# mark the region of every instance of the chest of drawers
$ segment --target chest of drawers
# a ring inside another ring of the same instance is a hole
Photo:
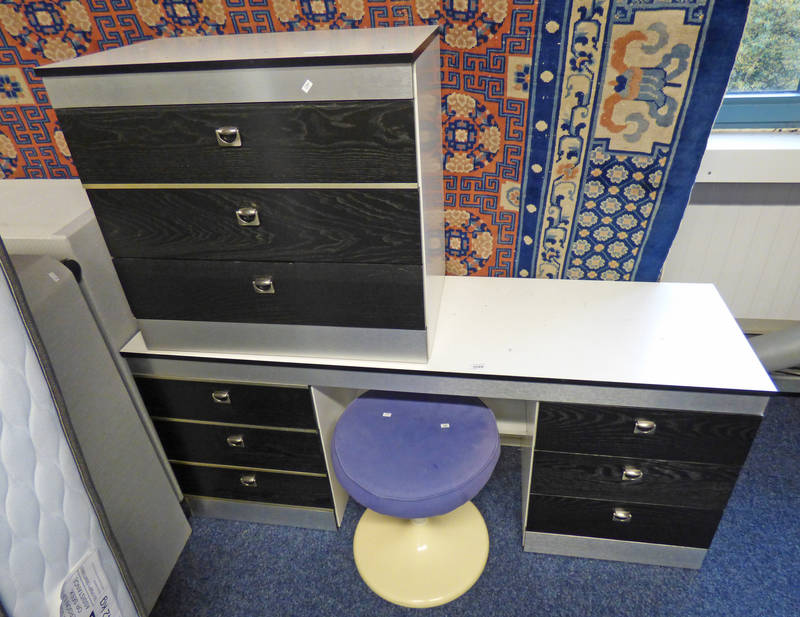
[[[325,31],[153,40],[40,68],[127,300],[150,348],[204,354],[230,352],[319,357],[425,361],[434,335],[444,277],[441,139],[438,34],[434,27]],[[335,528],[331,487],[309,386],[277,387],[261,380],[232,383],[215,374],[199,380],[138,374],[136,384],[180,486],[197,512],[253,520]]]
[[[433,27],[207,37],[202,40],[154,40],[40,68],[132,311],[149,346],[170,350],[232,351],[353,358],[426,359],[436,326],[444,268],[438,35]]]
[[[262,520],[274,520],[275,513],[291,508],[305,508],[307,522],[313,519],[316,526],[335,527],[331,489],[309,388],[305,387],[280,387],[254,384],[154,378],[138,376],[136,382],[175,475],[191,506],[197,511],[215,514],[214,508],[238,506],[239,511],[245,513],[262,510]]]
[[[526,529],[538,543],[557,542],[560,537],[583,538],[587,540],[612,540],[608,557],[619,558],[612,549],[627,548],[629,560],[648,562],[648,547],[668,547],[698,549],[694,551],[674,551],[681,565],[698,567],[712,540],[760,422],[760,416],[736,414],[541,402],[538,408]]]

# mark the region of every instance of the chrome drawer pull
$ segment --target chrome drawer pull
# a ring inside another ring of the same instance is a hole
[[[252,284],[254,289],[257,293],[264,294],[275,294],[275,289],[273,281],[272,276],[258,276],[253,279]]]
[[[637,418],[635,422],[634,434],[651,434],[655,432],[656,428],[656,423],[650,420],[642,418]]]
[[[612,521],[619,523],[629,523],[632,519],[632,515],[629,511],[622,508],[614,508],[612,515]]]
[[[624,466],[622,473],[622,481],[633,481],[642,479],[643,475],[643,471],[635,467],[631,466]]]
[[[226,440],[229,446],[235,448],[244,448],[245,446],[243,436],[242,434],[236,434],[234,435],[229,435]]]
[[[253,488],[257,487],[257,483],[255,474],[244,474],[240,476],[240,483],[244,486],[249,488]]]
[[[222,147],[239,147],[242,145],[241,136],[238,127],[230,126],[217,128],[215,132],[218,145]]]
[[[216,403],[223,404],[231,404],[230,394],[228,390],[218,390],[211,393],[212,400]]]
[[[258,211],[255,207],[249,206],[243,207],[236,210],[235,214],[236,214],[237,223],[241,226],[259,226],[260,224]]]

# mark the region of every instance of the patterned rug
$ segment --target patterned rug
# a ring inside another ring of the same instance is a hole
[[[526,145],[523,186],[524,206],[521,210],[514,275],[551,278],[656,281],[678,227],[698,169],[710,129],[724,93],[746,17],[748,2],[733,0],[542,0],[539,5],[533,65],[535,74]]]
[[[201,36],[256,32],[439,24],[442,50],[442,110],[448,274],[458,275],[525,276],[627,280],[655,280],[676,232],[730,70],[746,16],[747,0],[0,0],[0,178],[55,178],[78,176],[35,66],[160,36]]]

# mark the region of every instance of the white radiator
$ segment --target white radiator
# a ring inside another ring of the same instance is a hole
[[[678,233],[663,268],[661,281],[684,282],[707,282],[714,283],[737,319],[800,321],[800,205],[692,205],[687,208]]]

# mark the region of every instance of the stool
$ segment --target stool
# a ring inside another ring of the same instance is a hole
[[[476,582],[485,567],[489,548],[488,532],[482,515],[470,501],[488,481],[499,457],[500,445],[496,422],[492,413],[478,398],[371,391],[358,398],[346,408],[336,425],[332,445],[333,468],[339,481],[352,497],[367,508],[357,525],[353,547],[356,566],[363,580],[376,594],[393,603],[408,607],[423,608],[444,604],[462,595]]]

